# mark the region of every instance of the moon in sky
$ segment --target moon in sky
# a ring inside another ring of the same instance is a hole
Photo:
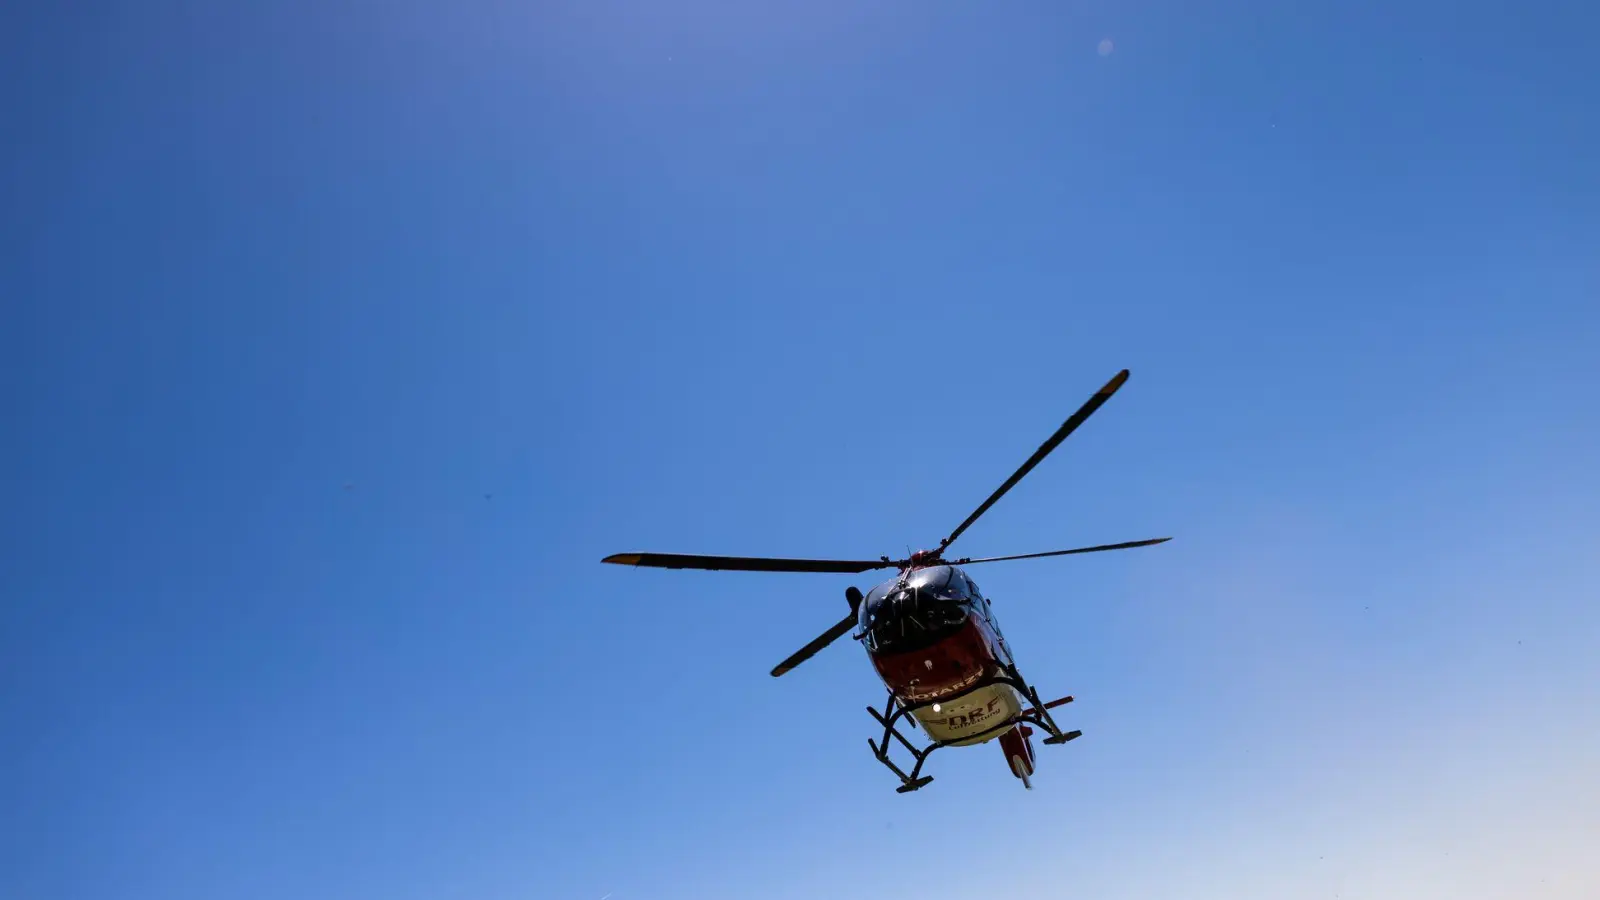
[[[1110,56],[1114,49],[1114,43],[1109,37],[1100,41],[1098,47],[1098,52],[1100,56],[1105,57]]]

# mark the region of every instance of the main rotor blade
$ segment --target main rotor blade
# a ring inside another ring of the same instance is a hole
[[[788,672],[852,629],[858,623],[857,613],[852,612],[810,643],[786,659],[771,671],[772,677],[778,677]]]
[[[950,564],[959,566],[980,563],[1048,557],[1149,546],[1169,541],[1170,537],[1152,539],[1072,549],[1019,555],[984,558],[967,558],[955,560]]]
[[[1077,411],[998,489],[947,537],[940,544],[941,550],[949,546],[972,524],[1074,431],[1118,390],[1129,377],[1129,371],[1125,368],[1112,378]]]
[[[662,568],[778,572],[834,573],[857,573],[880,568],[892,567],[894,563],[883,560],[865,561],[761,558],[653,553],[627,553],[608,556],[601,561],[612,564]]]

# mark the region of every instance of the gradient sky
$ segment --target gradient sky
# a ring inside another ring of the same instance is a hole
[[[0,13],[4,419],[0,896],[22,900],[434,900],[961,897],[1594,899],[1600,886],[1600,70],[1593,3],[721,2],[190,3],[13,3]],[[668,572],[600,566],[602,555],[633,550],[872,557],[934,544],[1120,367],[1134,373],[1121,393],[958,542],[962,553],[988,556],[1172,534],[1156,549],[972,568],[1041,692],[1078,696],[1059,718],[1085,737],[1042,752],[1034,793],[1024,792],[993,746],[935,754],[930,789],[903,797],[865,746],[882,692],[859,648],[843,641],[780,680],[766,672],[843,612],[846,576]]]

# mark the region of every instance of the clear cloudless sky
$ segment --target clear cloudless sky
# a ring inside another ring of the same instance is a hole
[[[12,900],[593,900],[917,897],[1515,900],[1600,897],[1600,21],[1592,2],[1558,2],[679,2],[34,2],[0,10],[0,341],[4,422],[0,550],[0,896]],[[634,550],[870,558],[933,545],[1098,387],[1126,366],[1125,389],[960,540],[961,553],[992,556],[1172,534],[1155,549],[974,567],[1030,677],[1085,737],[1042,754],[1031,794],[990,746],[934,755],[929,789],[904,797],[865,747],[882,694],[860,647],[842,641],[780,680],[767,670],[841,616],[848,576],[650,571],[600,565],[603,555]]]

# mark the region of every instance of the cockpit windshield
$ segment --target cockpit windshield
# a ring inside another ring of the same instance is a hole
[[[860,610],[860,626],[865,632],[869,648],[876,652],[904,652],[924,648],[953,632],[966,622],[973,599],[966,581],[952,567],[938,566],[917,570],[904,579],[877,586],[865,597]]]

